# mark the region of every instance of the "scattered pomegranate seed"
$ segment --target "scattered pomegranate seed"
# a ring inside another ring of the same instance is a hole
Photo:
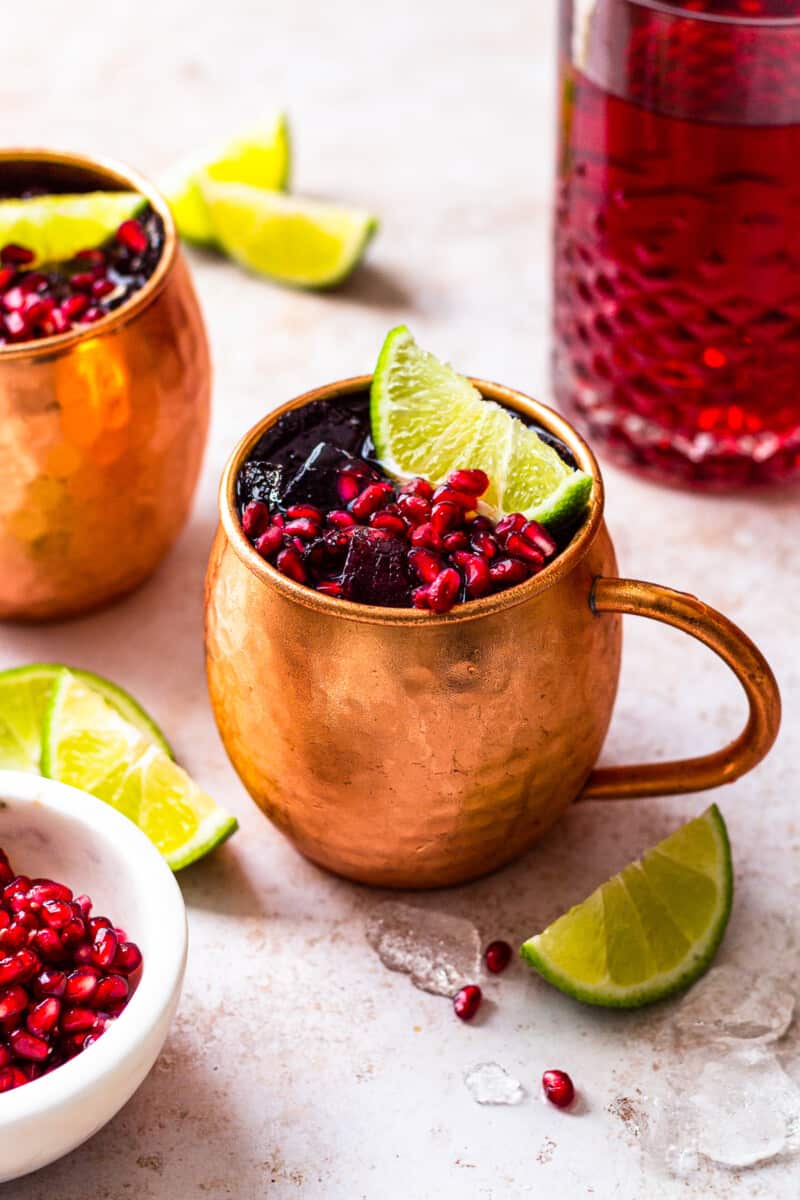
[[[125,1008],[142,959],[139,949],[104,916],[91,916],[91,899],[83,894],[74,899],[71,889],[55,881],[14,875],[6,855],[0,849],[0,942],[0,1092],[11,1090],[55,1068],[96,1041]]]
[[[502,973],[510,963],[512,955],[512,949],[509,943],[503,940],[495,940],[488,945],[484,953],[484,959],[487,970],[494,974]]]
[[[560,1108],[567,1108],[572,1102],[575,1095],[574,1085],[569,1075],[561,1070],[551,1069],[544,1072],[542,1078],[542,1086],[545,1097],[553,1104]]]
[[[468,985],[459,990],[453,998],[453,1006],[456,1016],[463,1021],[469,1021],[475,1016],[482,1002],[482,991],[478,985]]]

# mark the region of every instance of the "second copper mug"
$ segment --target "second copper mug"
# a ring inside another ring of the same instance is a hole
[[[734,624],[698,599],[658,585],[617,578],[614,551],[604,521],[604,488],[595,457],[573,428],[552,410],[509,388],[473,380],[483,395],[534,419],[566,443],[580,466],[595,478],[587,520],[564,552],[531,581],[437,616],[412,609],[365,607],[320,594],[288,579],[259,557],[241,532],[235,505],[235,477],[255,444],[286,409],[365,391],[371,381],[363,377],[317,389],[269,415],[244,437],[229,459],[220,488],[220,524],[208,569],[206,616],[207,671],[213,708],[229,757],[253,799],[306,857],[346,877],[374,885],[421,888],[461,883],[498,868],[530,848],[577,797],[603,799],[696,791],[729,782],[756,765],[774,742],[780,719],[780,698],[772,672],[758,649]],[[595,769],[614,704],[620,666],[622,612],[649,617],[684,630],[713,649],[738,676],[751,706],[747,725],[736,741],[714,753],[684,761]]]

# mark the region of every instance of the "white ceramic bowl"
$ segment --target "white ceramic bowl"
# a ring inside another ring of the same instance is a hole
[[[93,897],[94,913],[106,915],[140,946],[144,958],[140,981],[128,1006],[97,1043],[51,1073],[10,1092],[0,1094],[0,1182],[10,1180],[48,1164],[81,1144],[114,1116],[146,1077],[163,1045],[180,993],[187,953],[185,906],[174,876],[152,844],[135,826],[108,806],[81,791],[50,780],[21,773],[0,771],[0,842],[15,869],[32,877],[51,877]]]

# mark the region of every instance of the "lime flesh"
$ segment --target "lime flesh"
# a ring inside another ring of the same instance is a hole
[[[198,244],[212,246],[216,244],[215,232],[199,182],[201,174],[222,183],[240,183],[261,189],[282,190],[287,187],[290,173],[291,147],[289,130],[285,114],[279,112],[274,118],[244,131],[227,142],[185,159],[167,172],[161,182],[164,193],[170,205],[181,237]]]
[[[67,670],[58,676],[46,716],[42,756],[42,773],[93,794],[131,819],[154,843],[175,871],[208,853],[236,830],[236,819],[215,803],[161,748],[112,708],[99,694]]]
[[[611,1007],[638,1007],[664,998],[691,984],[707,970],[722,940],[730,914],[733,892],[733,871],[726,827],[719,809],[715,805],[658,844],[521,947],[521,956],[552,984],[570,996],[589,1004]]]
[[[0,245],[14,243],[32,250],[36,256],[36,261],[45,263],[67,261],[75,257],[81,250],[97,246],[111,236],[122,222],[132,216],[145,203],[141,194],[126,191],[114,192],[95,191],[77,194],[51,194],[22,199],[0,200]]]
[[[219,243],[230,257],[248,269],[283,284],[300,288],[319,289],[332,287],[344,281],[358,265],[377,227],[376,219],[367,213],[240,184],[219,182],[208,174],[201,178],[201,187]]]
[[[39,773],[43,732],[46,714],[57,678],[66,668],[59,664],[40,663],[0,672],[0,768]],[[98,675],[75,668],[69,668],[75,677],[96,691],[116,710],[171,757],[172,751],[160,728],[132,697],[114,684]]]
[[[407,327],[401,326],[389,332],[379,356],[371,389],[371,426],[377,452],[384,469],[400,478],[418,475],[440,484],[451,470],[462,468],[480,468],[487,473],[491,485],[481,501],[496,514],[522,512],[530,519],[553,525],[574,517],[589,503],[593,480],[586,473],[572,469],[537,433],[501,406],[484,398],[467,379],[417,345]]]

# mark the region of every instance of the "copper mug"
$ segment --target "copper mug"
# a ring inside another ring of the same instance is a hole
[[[611,799],[696,791],[730,782],[754,766],[770,750],[780,722],[780,695],[768,663],[746,635],[722,615],[693,597],[650,583],[617,578],[614,550],[604,522],[604,488],[595,457],[574,429],[551,409],[509,388],[473,380],[484,396],[531,417],[566,442],[581,467],[595,478],[587,520],[564,552],[533,580],[437,616],[411,609],[366,607],[319,594],[288,579],[259,557],[241,533],[235,505],[235,477],[254,446],[282,412],[316,400],[363,392],[371,381],[365,376],[316,389],[267,416],[242,439],[227,463],[219,490],[220,522],[207,574],[206,637],[208,682],[215,716],[230,759],[254,801],[305,856],[342,876],[383,887],[424,888],[462,883],[502,866],[529,849],[576,798]],[[649,617],[684,630],[710,647],[732,668],[747,694],[751,714],[736,741],[711,755],[674,762],[595,769],[614,704],[620,665],[622,612]]]
[[[38,185],[50,191],[131,190],[141,193],[163,219],[165,236],[161,259],[148,282],[121,307],[92,326],[43,340],[0,347],[0,618],[37,620],[70,616],[104,604],[138,586],[155,570],[186,522],[200,469],[209,419],[210,365],[203,321],[168,206],[152,186],[128,168],[106,161],[56,151],[0,151],[0,194]]]

